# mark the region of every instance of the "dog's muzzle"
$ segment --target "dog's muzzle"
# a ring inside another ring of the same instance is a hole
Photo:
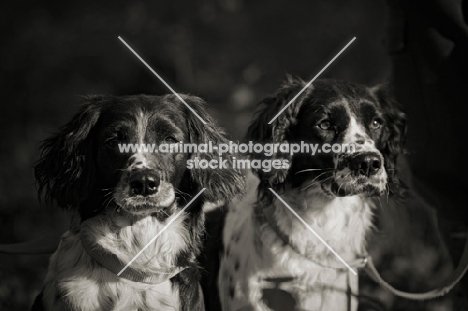
[[[361,152],[363,153],[352,154],[342,157],[338,163],[334,179],[331,183],[330,191],[337,196],[363,195],[364,196],[379,196],[385,189],[387,181],[387,175],[384,168],[382,155],[376,152]]]

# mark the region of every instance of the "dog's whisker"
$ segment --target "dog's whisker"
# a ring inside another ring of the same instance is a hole
[[[313,179],[310,184],[307,185],[300,189],[300,191],[304,191],[311,187],[315,185],[333,178],[334,177],[333,175],[325,178],[316,182],[313,182],[322,175],[329,172],[324,172]],[[350,173],[349,173],[342,178],[346,178],[352,174]],[[334,168],[333,170],[335,170]]]
[[[319,171],[321,171],[328,170],[326,171],[335,170],[334,168],[329,168],[321,169],[315,168],[317,169],[305,169],[297,172],[294,174],[298,174],[306,172]]]
[[[327,181],[333,178],[333,176],[329,176],[331,177],[328,177],[324,179],[308,185],[307,186],[300,189],[301,192],[305,191],[310,188],[316,185],[318,185],[322,182]]]
[[[341,184],[338,188],[337,192],[339,195],[341,187],[347,183],[345,182]]]
[[[109,193],[104,194],[104,197],[109,197],[107,196],[113,195],[113,192],[111,191],[107,192]]]
[[[347,185],[351,186],[351,181],[347,181],[349,182],[343,182],[344,188],[346,194],[346,187]],[[351,175],[351,173],[349,173],[347,174],[342,178],[344,179]],[[341,185],[338,189],[338,193],[339,192]]]
[[[327,177],[321,180],[314,182],[310,182],[312,183],[308,184],[302,188],[301,187],[300,191],[304,191],[315,185],[320,184],[320,183],[328,180],[333,178],[333,176],[328,176],[330,177]]]
[[[178,194],[185,198],[187,197],[189,198],[193,197],[191,195],[180,190],[176,188],[174,188],[174,190],[176,193],[177,194]]]
[[[343,182],[338,189],[337,193],[339,193],[341,186],[348,184],[351,184],[351,182]],[[344,179],[345,179],[351,175],[351,173],[346,174],[343,178]],[[345,188],[345,193],[346,191],[346,186]]]
[[[114,201],[114,197],[112,196],[107,198],[106,198],[104,202],[103,201],[104,209],[108,209],[109,205],[113,202],[111,201]]]
[[[302,170],[295,173],[296,174],[298,174],[306,172],[318,171],[322,171],[324,169],[304,169],[306,170]]]
[[[312,183],[316,180],[321,176],[329,172],[324,172],[322,173],[317,176],[311,181]]]

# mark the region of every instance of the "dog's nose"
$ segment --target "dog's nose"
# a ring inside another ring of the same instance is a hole
[[[156,173],[152,171],[145,170],[143,171],[136,171],[132,172],[129,178],[130,194],[133,195],[139,195],[148,196],[153,194],[157,192],[158,187],[160,183],[160,177]]]
[[[350,169],[354,172],[359,175],[363,175],[368,177],[373,175],[379,171],[382,165],[379,154],[374,153],[363,153],[352,158],[349,163]]]

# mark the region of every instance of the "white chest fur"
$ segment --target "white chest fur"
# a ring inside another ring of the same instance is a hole
[[[87,254],[82,245],[79,233],[68,231],[63,236],[58,249],[51,257],[49,267],[44,284],[44,302],[47,310],[177,310],[179,306],[179,296],[178,289],[168,280],[158,284],[149,284],[134,282],[118,277],[113,273],[101,266]],[[160,223],[152,217],[136,218],[128,221],[115,215],[113,217],[105,216],[94,218],[90,221],[85,222],[81,229],[102,247],[116,255],[123,262],[128,262],[164,227],[164,223]],[[187,245],[188,233],[183,224],[184,215],[177,219],[131,264],[132,268],[150,271],[173,266],[178,251]]]
[[[254,213],[255,195],[249,195],[244,201],[232,207],[227,216],[223,239],[225,247],[225,253],[222,259],[219,280],[220,294],[224,310],[236,310],[245,306],[252,307],[256,310],[269,310],[267,301],[271,301],[271,295],[291,297],[294,305],[280,305],[285,310],[291,308],[314,310],[356,310],[357,302],[346,294],[347,289],[357,293],[357,277],[349,272],[343,264],[343,269],[328,268],[325,266],[337,266],[338,259],[279,201],[274,202],[274,216],[278,226],[289,238],[295,249],[286,244],[268,224],[256,221]],[[335,198],[331,199],[311,191],[305,194],[286,192],[281,196],[300,216],[318,234],[346,261],[351,261],[364,251],[365,233],[371,226],[371,208],[364,198],[357,197]],[[291,277],[294,281],[281,283],[268,282],[266,278]],[[310,260],[300,254],[306,254],[316,260]]]

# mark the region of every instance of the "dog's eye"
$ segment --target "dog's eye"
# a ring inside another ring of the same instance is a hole
[[[122,141],[117,137],[112,137],[108,139],[105,142],[106,146],[114,148],[112,147],[114,147],[119,143]]]
[[[118,132],[114,134],[113,134],[105,140],[105,144],[110,147],[114,147],[123,140],[123,134],[119,132]]]
[[[371,123],[370,128],[375,130],[376,129],[380,129],[382,126],[383,121],[379,118],[374,118]]]
[[[115,138],[110,138],[105,141],[106,145],[113,147],[114,146],[118,143],[118,140]]]
[[[329,130],[331,127],[331,122],[328,120],[324,120],[322,121],[318,124],[318,127],[323,130]]]
[[[178,142],[177,139],[171,136],[169,136],[165,138],[164,141],[168,143],[176,143]]]

